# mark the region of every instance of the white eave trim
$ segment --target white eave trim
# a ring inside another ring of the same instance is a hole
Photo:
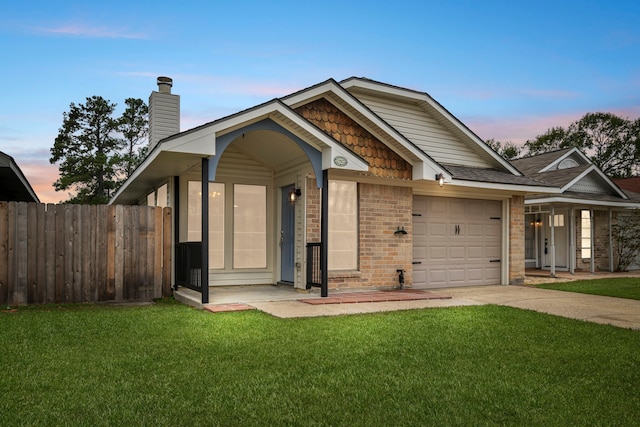
[[[566,204],[581,205],[604,206],[608,207],[631,208],[640,208],[640,202],[624,202],[602,201],[589,199],[573,198],[568,198],[560,196],[553,196],[553,197],[530,199],[531,200],[525,200],[525,205],[557,204],[560,203]]]
[[[497,190],[502,190],[514,192],[534,194],[548,193],[555,194],[559,194],[560,190],[556,187],[536,186],[499,183],[485,182],[461,180],[453,179],[448,185],[464,187],[470,187]]]

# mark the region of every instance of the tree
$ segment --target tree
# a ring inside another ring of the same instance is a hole
[[[137,166],[145,156],[147,151],[148,121],[148,106],[140,99],[128,98],[124,101],[127,107],[123,114],[120,118],[118,124],[118,129],[122,133],[125,143],[125,150],[121,158],[122,166],[122,172],[126,178],[129,178]]]
[[[505,142],[501,142],[494,139],[490,139],[484,142],[491,148],[504,158],[509,160],[517,158],[520,154],[522,149],[511,141]]]
[[[525,142],[524,146],[528,153],[528,155],[535,155],[556,150],[567,147],[564,146],[564,141],[567,133],[565,129],[561,127],[552,127],[543,134],[538,136],[533,140],[529,140]]]
[[[633,264],[640,254],[640,209],[636,209],[628,213],[620,213],[616,224],[612,226],[612,239],[618,255],[616,271],[626,271],[629,266]]]
[[[524,143],[529,155],[533,155],[565,148],[576,147],[589,156],[591,161],[610,177],[628,177],[638,172],[638,164],[640,160],[640,119],[633,121],[619,117],[610,113],[588,113],[579,120],[569,125],[567,129],[560,127],[553,127],[543,134]]]
[[[129,98],[126,102],[128,107],[121,118],[113,118],[116,104],[99,96],[86,98],[86,103],[77,105],[71,102],[69,112],[63,113],[63,123],[52,147],[50,162],[59,164],[60,178],[53,184],[56,191],[70,190],[76,194],[67,203],[82,203],[95,204],[106,203],[123,181],[133,170],[140,160],[140,151],[135,149],[146,136],[147,128],[147,107],[142,101]]]

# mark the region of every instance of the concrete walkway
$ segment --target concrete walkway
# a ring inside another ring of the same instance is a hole
[[[448,294],[451,298],[445,299],[434,299],[411,301],[395,301],[368,303],[310,305],[300,301],[259,301],[248,303],[253,307],[277,317],[283,318],[329,316],[412,309],[493,304],[537,311],[554,315],[627,328],[640,329],[640,301],[535,288],[527,286],[504,286],[496,285],[453,288],[433,290],[439,294]]]
[[[395,301],[364,302],[357,299],[338,303],[310,304],[309,299],[322,298],[316,293],[301,293],[287,287],[267,286],[257,286],[218,288],[212,290],[211,311],[215,311],[213,306],[228,304],[242,304],[233,309],[257,309],[277,317],[286,318],[330,316],[402,310],[492,304],[531,310],[564,317],[640,330],[640,301],[536,288],[531,286],[508,286],[494,285],[436,289],[424,292],[434,295],[427,299]],[[193,291],[181,289],[182,297]],[[550,280],[545,281],[567,281],[560,278]],[[199,294],[195,293],[191,298],[199,298]],[[340,295],[335,290],[332,295]]]

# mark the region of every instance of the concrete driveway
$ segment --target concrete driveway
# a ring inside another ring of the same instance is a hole
[[[483,304],[493,304],[537,311],[554,315],[627,328],[640,329],[640,301],[634,300],[535,288],[526,286],[482,286],[480,287],[467,287],[442,290],[452,296],[452,299]]]
[[[496,285],[438,289],[432,292],[450,297],[424,300],[408,301],[366,302],[359,303],[311,305],[297,300],[277,301],[255,301],[248,303],[253,307],[280,318],[327,316],[412,309],[492,304],[532,310],[564,317],[634,329],[640,329],[640,301],[535,288],[527,286],[506,286]]]

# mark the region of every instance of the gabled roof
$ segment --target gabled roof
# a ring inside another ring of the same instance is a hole
[[[39,199],[28,181],[12,157],[0,151],[0,201],[13,201],[34,202],[39,203]]]
[[[525,175],[532,175],[536,173],[547,171],[556,168],[564,160],[570,157],[577,158],[582,165],[591,164],[591,161],[581,152],[576,148],[568,148],[549,152],[512,160],[511,163]]]
[[[627,207],[630,197],[624,192],[577,148],[568,148],[514,160],[511,162],[529,178],[546,183],[560,189],[562,194],[558,196],[541,195],[535,196],[527,196],[526,200],[530,203],[570,202],[591,203],[598,205],[610,204]]]
[[[382,119],[350,93],[339,83],[332,79],[325,81],[282,98],[282,101],[293,108],[319,98],[324,97],[346,113],[355,118],[358,123],[414,166],[414,179],[429,179],[437,173],[444,173],[446,182],[451,182],[451,174],[444,166],[439,164],[426,153]]]
[[[443,174],[446,182],[469,187],[475,186],[477,182],[484,182],[480,187],[527,192],[547,191],[557,193],[557,189],[531,179],[525,178],[519,170],[495,152],[461,122],[427,94],[360,78],[353,77],[340,82],[330,79],[281,98],[277,98],[256,106],[163,139],[151,151],[143,162],[112,198],[111,203],[134,203],[142,196],[141,192],[149,190],[168,176],[177,175],[194,166],[204,157],[218,159],[216,150],[222,152],[225,148],[217,148],[218,141],[227,141],[242,129],[252,130],[266,120],[275,123],[282,132],[302,141],[322,154],[322,169],[334,168],[332,161],[336,156],[348,158],[342,169],[367,172],[369,164],[345,145],[296,112],[297,108],[322,98],[330,103],[411,165],[412,179],[431,181],[439,174]],[[374,93],[397,104],[405,103],[415,110],[419,109],[425,113],[409,117],[414,120],[424,118],[431,121],[436,120],[440,129],[449,135],[447,142],[459,144],[457,148],[466,150],[467,154],[460,154],[453,150],[454,155],[447,162],[437,161],[413,141],[412,137],[380,116],[358,97],[366,93],[369,101]],[[455,159],[483,159],[477,162],[485,167],[481,170],[476,170],[463,162],[458,164]],[[456,168],[455,183],[452,168]]]

